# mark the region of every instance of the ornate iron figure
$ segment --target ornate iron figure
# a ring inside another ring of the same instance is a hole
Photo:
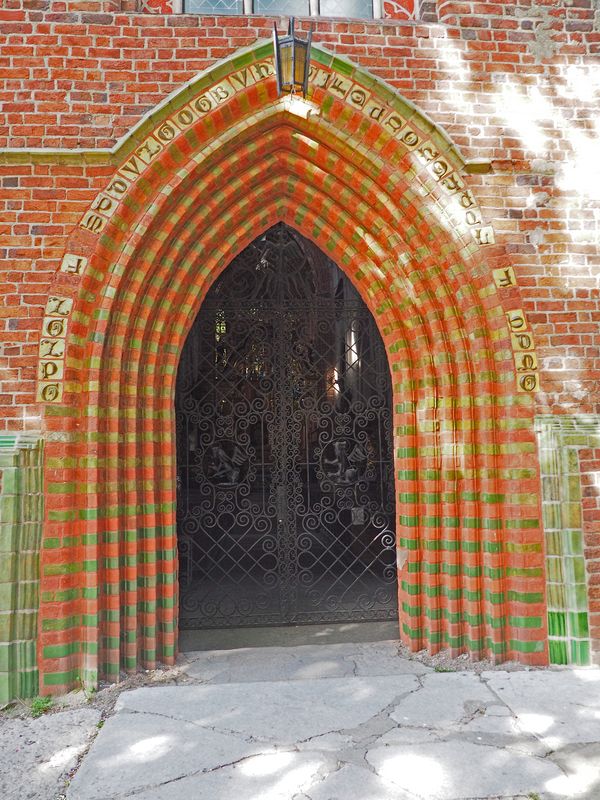
[[[177,378],[176,409],[178,446],[178,528],[182,627],[212,627],[395,618],[397,613],[389,371],[384,349],[373,319],[346,277],[319,249],[281,223],[263,234],[231,263],[211,289],[186,341]]]

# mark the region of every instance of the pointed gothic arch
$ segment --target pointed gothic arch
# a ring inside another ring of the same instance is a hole
[[[219,273],[262,231],[282,220],[327,252],[352,281],[375,318],[388,353],[393,383],[401,639],[413,649],[441,649],[540,663],[546,659],[542,559],[531,391],[536,388],[535,358],[519,360],[514,337],[528,330],[510,265],[482,216],[463,175],[464,161],[444,133],[380,80],[319,48],[314,49],[308,103],[295,104],[277,98],[270,45],[259,45],[203,74],[171,96],[114,148],[115,173],[73,232],[54,291],[64,310],[64,356],[59,379],[40,382],[40,398],[46,402],[47,455],[67,458],[51,492],[61,521],[50,510],[45,536],[60,538],[60,547],[43,551],[40,660],[43,688],[71,685],[80,675],[86,683],[160,661],[172,664],[177,648],[177,581],[174,503],[173,393],[179,353],[206,292]],[[44,620],[56,615],[61,591],[60,614],[71,622],[61,631],[44,628]]]

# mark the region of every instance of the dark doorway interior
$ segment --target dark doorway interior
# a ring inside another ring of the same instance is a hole
[[[323,252],[284,224],[278,224],[256,239],[229,266],[211,288],[186,341],[177,375],[176,402],[178,474],[178,540],[180,559],[180,628],[191,629],[397,619],[390,377],[385,350],[372,316],[347,278]]]

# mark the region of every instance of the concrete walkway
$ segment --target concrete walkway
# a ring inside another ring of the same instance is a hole
[[[437,672],[415,661],[399,658],[394,642],[213,651],[187,654],[187,685],[139,688],[120,695],[115,715],[106,721],[68,789],[67,800],[324,800],[456,800],[465,798],[600,799],[600,670]]]

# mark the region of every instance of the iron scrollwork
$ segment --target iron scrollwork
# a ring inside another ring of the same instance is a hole
[[[391,391],[385,350],[373,319],[345,275],[318,248],[281,223],[263,234],[234,260],[212,287],[185,343],[177,378],[176,415],[178,454],[178,530],[182,627],[215,627],[396,618],[397,614],[395,558],[393,471],[391,447]]]

